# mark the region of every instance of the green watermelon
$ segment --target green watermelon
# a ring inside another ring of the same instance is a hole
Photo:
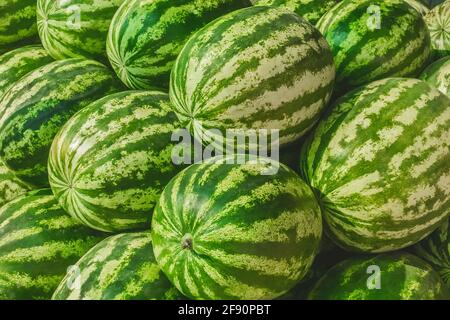
[[[450,55],[450,0],[448,0],[434,8],[425,16],[425,20],[429,30],[431,37],[432,48],[433,48],[437,57],[442,57]]]
[[[406,2],[415,9],[423,16],[425,16],[430,10],[428,6],[422,2],[417,0],[403,0]]]
[[[168,88],[171,69],[179,53],[190,36],[209,22],[228,12],[251,5],[250,0],[179,0],[175,1],[159,0],[125,0],[115,15],[111,24],[107,41],[107,51],[108,57],[119,78],[131,89]]]
[[[375,80],[392,77],[418,76],[430,59],[431,51],[431,43],[430,36],[425,23],[420,14],[403,0],[344,0],[322,17],[317,26],[326,38],[332,49],[337,70],[337,79],[338,93],[344,93],[351,89]]]
[[[30,186],[18,179],[10,169],[6,167],[0,159],[0,207],[6,203],[23,194],[29,190]]]
[[[324,38],[314,27],[296,14],[282,9],[259,6],[237,10],[216,20],[195,34],[187,43],[177,60],[172,73],[170,91],[170,97],[179,118],[198,140],[220,147],[234,145],[234,141],[228,141],[224,137],[227,130],[249,130],[258,129],[279,130],[280,144],[283,147],[301,137],[313,126],[332,95],[335,75],[335,69],[331,52]]]
[[[25,44],[35,42],[37,39],[36,14],[36,0],[0,0],[0,53],[8,51]]]
[[[2,97],[9,87],[22,77],[33,70],[52,62],[53,60],[41,45],[29,45],[8,52],[0,56],[0,97]]]
[[[81,57],[103,61],[107,61],[106,54],[106,40],[109,27],[112,19],[119,6],[125,0],[66,0],[62,1],[48,0],[37,0],[37,24],[40,38],[44,46],[52,56],[56,59],[77,58]]]
[[[420,78],[439,90],[450,98],[450,55],[435,62],[426,68],[421,74]]]
[[[164,187],[169,181],[182,167],[174,165],[172,159],[172,151],[176,142],[171,142],[172,133],[180,128],[175,114],[171,111],[169,97],[165,93],[153,91],[131,91],[110,95],[89,105],[70,119],[56,137],[51,148],[48,165],[50,185],[61,206],[77,220],[92,228],[110,232],[149,228],[153,209]]]
[[[53,295],[52,300],[162,300],[173,300],[182,298],[182,296],[161,271],[154,258],[150,233],[126,233],[109,237],[96,245],[78,261],[57,288]]]
[[[165,188],[153,215],[152,234],[155,257],[164,272],[175,286],[186,296],[196,299],[272,299],[284,294],[303,278],[309,270],[318,249],[322,231],[320,209],[310,188],[289,168],[279,163],[263,158],[241,164],[235,163],[237,158],[212,158],[200,164],[194,164],[177,175]],[[278,167],[276,174],[266,173]]]
[[[308,296],[312,300],[437,300],[449,298],[444,285],[437,272],[424,261],[408,253],[396,252],[388,254],[381,254],[373,256],[351,258],[338,264],[327,272],[317,283]]]
[[[37,187],[48,187],[47,166],[48,154],[53,138],[66,121],[78,110],[109,93],[120,90],[121,86],[109,69],[94,61],[78,59],[69,59],[51,63],[29,73],[13,85],[0,102],[0,156],[8,167],[22,180]]]
[[[49,189],[44,189],[24,195],[8,203],[0,209],[0,299],[49,299],[60,282],[64,277],[67,268],[72,265],[93,246],[104,238],[104,235],[84,227],[68,216],[58,204]]]
[[[448,219],[445,223],[428,237],[412,247],[412,252],[429,263],[440,273],[442,278],[446,284],[450,289],[450,223]]]
[[[383,252],[397,250],[416,243],[428,235],[447,219],[450,209],[450,99],[423,81],[403,78],[389,78],[371,83],[347,94],[337,101],[302,148],[301,163],[302,175],[315,190],[322,207],[328,233],[337,244],[346,249],[363,252]]]
[[[286,8],[294,12],[303,17],[311,23],[314,24],[328,11],[340,0],[252,0],[253,5],[263,6],[267,6],[280,7]]]

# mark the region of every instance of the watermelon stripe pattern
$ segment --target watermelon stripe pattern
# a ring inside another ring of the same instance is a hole
[[[431,40],[425,22],[418,12],[402,0],[392,0],[388,1],[380,0],[363,0],[359,1],[351,0],[344,0],[322,17],[317,26],[326,38],[332,49],[337,70],[337,78],[338,92],[343,93],[355,87],[377,80],[388,77],[416,77],[427,64],[431,53]]]
[[[424,70],[420,77],[423,80],[427,82],[432,86],[436,88],[450,98],[450,56],[440,59],[429,66]]]
[[[53,60],[41,45],[30,45],[10,51],[0,56],[0,97],[2,97],[9,87],[22,77],[33,70],[52,62]]]
[[[423,81],[403,78],[390,78],[374,82],[350,93],[339,99],[303,146],[301,160],[302,175],[316,191],[321,202],[328,232],[339,245],[349,250],[368,252],[383,252],[397,250],[416,243],[428,235],[447,219],[450,209],[450,99]]]
[[[166,187],[155,210],[152,223],[152,235],[155,257],[164,272],[172,282],[185,296],[196,299],[273,299],[286,292],[302,279],[309,270],[317,252],[322,232],[320,210],[312,192],[304,182],[291,170],[285,166],[267,159],[241,164],[227,164],[237,160],[232,158],[214,158],[204,163],[190,166],[175,177]],[[278,165],[279,171],[274,175],[265,175],[261,174]]]
[[[74,113],[90,103],[108,94],[121,89],[121,85],[115,78],[112,72],[104,66],[94,61],[78,59],[68,59],[54,62],[46,65],[26,75],[12,86],[0,102],[0,155],[5,163],[21,180],[38,187],[48,187],[47,166],[48,154],[53,138],[64,124]]]
[[[148,89],[156,87],[166,89],[169,85],[170,72],[179,53],[191,35],[211,21],[229,12],[245,7],[251,6],[250,0],[179,0],[175,1],[161,0],[126,0],[116,13],[110,27],[107,43],[107,51],[110,62],[120,79],[131,89]]]
[[[309,300],[438,300],[450,298],[438,273],[422,260],[408,253],[397,252],[389,254],[382,254],[370,257],[358,257],[349,259],[340,263],[327,272],[318,282],[309,295]]]
[[[49,299],[60,282],[64,277],[67,268],[72,265],[93,246],[105,237],[101,234],[84,227],[68,216],[57,203],[50,190],[46,189],[32,192],[12,201],[0,209],[0,299]]]
[[[152,212],[164,187],[183,167],[172,163],[172,153],[175,143],[171,141],[172,134],[180,128],[176,116],[171,110],[168,94],[156,91],[126,91],[105,97],[91,104],[71,118],[55,138],[51,149],[48,163],[50,184],[54,193],[63,208],[79,221],[92,228],[109,232],[149,228]]]
[[[126,233],[109,237],[96,245],[78,261],[71,272],[67,274],[54,293],[52,299],[57,300],[172,300],[183,298],[181,294],[173,286],[161,271],[154,258],[150,233]]]
[[[431,36],[431,40],[432,46],[435,52],[438,57],[442,57],[450,54],[450,1],[448,0],[432,9],[427,15],[425,19],[427,25]]]
[[[36,0],[2,0],[0,3],[0,54],[25,44],[33,42],[37,38],[36,15]]]
[[[4,205],[4,204],[25,193],[30,189],[30,186],[18,179],[11,170],[4,165],[0,159],[0,207]]]
[[[106,61],[106,39],[110,24],[113,17],[123,0],[67,0],[63,1],[47,0],[37,0],[37,24],[40,38],[44,46],[54,59],[81,58],[85,58]]]
[[[316,29],[298,15],[283,9],[256,6],[233,12],[216,20],[194,35],[186,45],[177,60],[172,73],[170,92],[170,97],[180,121],[199,139],[222,147],[226,144],[231,145],[234,141],[223,141],[222,136],[227,129],[243,130],[256,129],[279,130],[280,145],[283,146],[298,139],[314,125],[323,109],[331,97],[335,78],[335,68],[330,50],[325,40]],[[211,129],[219,129],[222,135],[215,134]]]
[[[269,6],[285,8],[289,10],[294,12],[303,17],[311,23],[316,24],[318,20],[336,4],[340,0],[254,0],[251,2],[255,5],[264,6]]]
[[[423,17],[427,15],[425,14],[428,14],[430,10],[426,5],[421,2],[417,0],[403,0],[406,2],[420,13]]]

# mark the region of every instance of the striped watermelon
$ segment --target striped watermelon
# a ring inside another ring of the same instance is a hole
[[[426,15],[425,20],[429,30],[430,31],[432,47],[437,57],[441,57],[445,56],[450,55],[450,0],[448,0],[434,8]]]
[[[165,188],[153,215],[152,228],[152,235],[155,257],[164,272],[175,286],[186,296],[197,299],[269,299],[278,297],[289,290],[305,276],[311,265],[318,249],[322,231],[320,209],[310,189],[294,172],[285,166],[267,159],[241,164],[227,164],[229,160],[238,160],[233,158],[213,159],[203,163],[190,166],[175,177]],[[279,166],[278,172],[272,176],[261,174],[273,166]]]
[[[153,209],[164,187],[181,168],[173,164],[171,155],[175,143],[171,141],[171,134],[180,128],[175,114],[171,111],[168,94],[154,91],[131,91],[110,95],[91,104],[71,118],[56,137],[51,148],[48,167],[50,184],[55,195],[63,208],[79,221],[92,228],[108,232],[149,228]]]
[[[426,68],[422,73],[420,78],[439,90],[450,98],[450,55],[435,62]]]
[[[402,0],[344,0],[323,16],[316,26],[324,34],[332,49],[337,70],[337,84],[339,93],[344,93],[350,89],[375,80],[391,77],[417,76],[428,63],[431,52],[431,41],[425,22],[419,13]]]
[[[22,47],[8,52],[0,56],[0,98],[8,89],[8,88],[23,76],[31,71],[40,67],[53,61],[53,60],[41,45],[30,45],[28,46]]]
[[[440,274],[446,284],[450,289],[450,223],[448,219],[445,223],[428,237],[412,247],[412,252],[432,265]]]
[[[57,203],[49,189],[43,190],[35,191],[11,201],[0,209],[0,299],[49,299],[64,276],[67,268],[73,264],[94,245],[105,237],[101,234],[80,225],[67,215]]]
[[[56,59],[77,58],[82,57],[104,61],[106,61],[106,40],[109,27],[113,16],[120,5],[125,0],[66,0],[62,1],[48,0],[37,0],[37,23],[39,35],[44,46],[52,56]]]
[[[90,60],[70,59],[51,63],[31,72],[14,84],[0,102],[0,156],[8,167],[12,169],[19,178],[37,187],[48,186],[47,167],[48,152],[53,138],[65,122],[77,111],[93,101],[111,92],[116,91],[121,87],[111,71],[99,63]]]
[[[198,138],[221,147],[225,144],[231,145],[235,141],[228,141],[210,129],[217,129],[223,132],[229,129],[279,129],[280,145],[284,146],[300,137],[314,125],[323,109],[330,99],[334,85],[335,69],[331,52],[325,40],[315,28],[299,16],[284,9],[257,6],[236,11],[216,20],[194,35],[187,43],[177,60],[172,73],[170,91],[170,96],[179,119]]]
[[[422,260],[408,253],[398,252],[387,254],[381,254],[369,257],[361,257],[349,259],[340,263],[328,271],[318,282],[309,294],[309,299],[316,300],[435,300],[444,299],[449,297],[444,285],[437,272]]]
[[[266,6],[281,7],[286,8],[294,12],[303,17],[311,23],[314,24],[328,11],[340,0],[252,0],[253,5]]]
[[[172,285],[161,271],[154,258],[150,233],[129,233],[112,236],[99,243],[83,256],[65,277],[54,293],[52,299],[57,300],[158,300],[171,300],[183,298],[181,294]]]
[[[412,0],[403,0],[406,2],[415,9],[423,16],[425,16],[430,11],[429,7],[425,4],[423,3],[426,1]]]
[[[130,89],[147,89],[155,87],[168,88],[170,72],[176,58],[186,42],[194,32],[216,18],[231,11],[251,5],[250,0],[179,0],[175,1],[159,0],[125,0],[117,12],[112,21],[107,41],[107,54],[112,65],[119,77]]]
[[[25,44],[34,42],[37,40],[36,15],[36,0],[0,0],[0,54]]]
[[[4,205],[4,204],[25,193],[31,188],[29,186],[17,178],[12,171],[8,168],[0,161],[0,207]]]
[[[303,146],[301,159],[302,175],[316,191],[321,203],[329,234],[340,246],[354,251],[373,252],[383,252],[395,250],[414,244],[428,235],[446,219],[450,212],[450,99],[423,81],[403,78],[390,78],[371,83],[344,96],[335,103],[330,112]]]

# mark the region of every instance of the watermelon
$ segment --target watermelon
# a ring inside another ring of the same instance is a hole
[[[49,299],[60,282],[64,277],[67,268],[73,264],[93,246],[104,238],[104,235],[83,226],[68,216],[59,205],[49,189],[42,189],[22,196],[8,203],[0,209],[0,299]]]
[[[36,13],[36,0],[2,0],[0,3],[0,54],[26,44],[32,43],[37,40]]]
[[[266,6],[281,7],[286,8],[294,12],[303,17],[311,23],[314,24],[328,11],[340,0],[274,0],[252,0],[253,5]]]
[[[252,5],[248,0],[179,0],[175,1],[159,0],[125,0],[113,18],[107,40],[107,54],[112,66],[121,80],[131,89],[149,89],[155,87],[168,88],[171,69],[179,53],[190,36],[209,22],[228,12]]]
[[[109,232],[149,228],[153,209],[164,187],[182,168],[173,164],[172,155],[174,144],[171,140],[172,133],[180,128],[175,114],[171,111],[168,94],[155,91],[131,91],[114,94],[101,99],[89,105],[70,119],[56,137],[51,147],[48,166],[50,185],[61,206],[77,220],[92,228]]]
[[[432,49],[433,47],[436,57],[442,57],[450,55],[450,0],[448,0],[434,8],[425,16],[425,20],[429,30],[431,37]]]
[[[30,189],[30,186],[23,182],[15,176],[13,172],[7,168],[0,159],[0,207],[4,205],[4,204],[25,193]]]
[[[403,0],[406,2],[415,9],[423,16],[425,16],[430,10],[428,6],[422,2],[417,0]]]
[[[344,0],[338,4],[320,19],[317,26],[326,38],[332,49],[337,70],[337,92],[341,94],[361,85],[377,80],[389,77],[414,77],[419,75],[423,68],[427,65],[431,55],[431,43],[430,36],[422,16],[413,8],[402,0]]]
[[[111,71],[101,64],[94,61],[78,59],[69,59],[50,63],[29,73],[13,85],[0,102],[0,156],[8,167],[22,180],[37,187],[48,187],[47,166],[48,154],[53,138],[66,121],[78,110],[109,93],[120,90],[121,86]]]
[[[412,252],[432,265],[440,274],[446,284],[450,289],[450,223],[448,219],[445,223],[428,237],[412,247]]]
[[[169,279],[185,296],[196,299],[273,299],[285,293],[301,280],[309,270],[318,249],[322,231],[320,209],[310,188],[288,167],[267,158],[257,158],[242,164],[235,163],[240,157],[220,157],[192,165],[177,175],[165,188],[153,215],[152,226],[152,238],[156,260]],[[267,174],[274,169],[279,168],[275,174]]]
[[[37,0],[37,23],[39,35],[44,46],[54,59],[80,58],[81,57],[103,61],[107,61],[106,54],[106,40],[108,31],[112,18],[123,0],[66,0],[62,1],[48,0]]]
[[[402,78],[389,78],[371,83],[345,95],[335,103],[302,148],[301,163],[302,175],[314,189],[322,208],[327,227],[326,231],[337,244],[346,249],[359,252],[386,252],[400,249],[416,243],[428,235],[447,219],[450,212],[450,99],[421,80]]]
[[[434,300],[445,299],[449,297],[444,285],[437,272],[429,265],[421,259],[411,254],[402,252],[380,254],[373,256],[351,258],[338,264],[327,272],[317,283],[308,296],[312,300]]]
[[[172,73],[170,91],[170,97],[180,120],[198,140],[214,145],[218,148],[234,145],[234,140],[225,138],[227,131],[234,130],[244,131],[265,129],[272,130],[279,130],[279,144],[283,147],[303,136],[317,121],[321,112],[328,102],[332,94],[335,75],[335,69],[331,52],[324,38],[314,27],[296,14],[283,9],[259,6],[237,10],[216,20],[195,34],[187,43],[177,60]]]
[[[426,68],[421,74],[420,78],[439,90],[450,98],[450,55],[435,62]]]
[[[0,56],[0,99],[8,89],[12,85],[23,76],[33,70],[52,62],[53,60],[41,45],[29,45],[8,52]]]
[[[80,259],[66,276],[53,294],[52,300],[151,300],[171,300],[183,298],[182,296],[161,271],[154,258],[150,233],[142,232],[140,233],[126,233],[112,236],[97,244]]]

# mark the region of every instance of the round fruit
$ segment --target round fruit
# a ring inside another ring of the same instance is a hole
[[[450,0],[448,0],[437,6],[430,11],[425,18],[431,37],[432,46],[437,56],[440,57],[450,55]]]
[[[422,73],[420,78],[439,90],[450,98],[450,56],[440,59],[429,66]]]

